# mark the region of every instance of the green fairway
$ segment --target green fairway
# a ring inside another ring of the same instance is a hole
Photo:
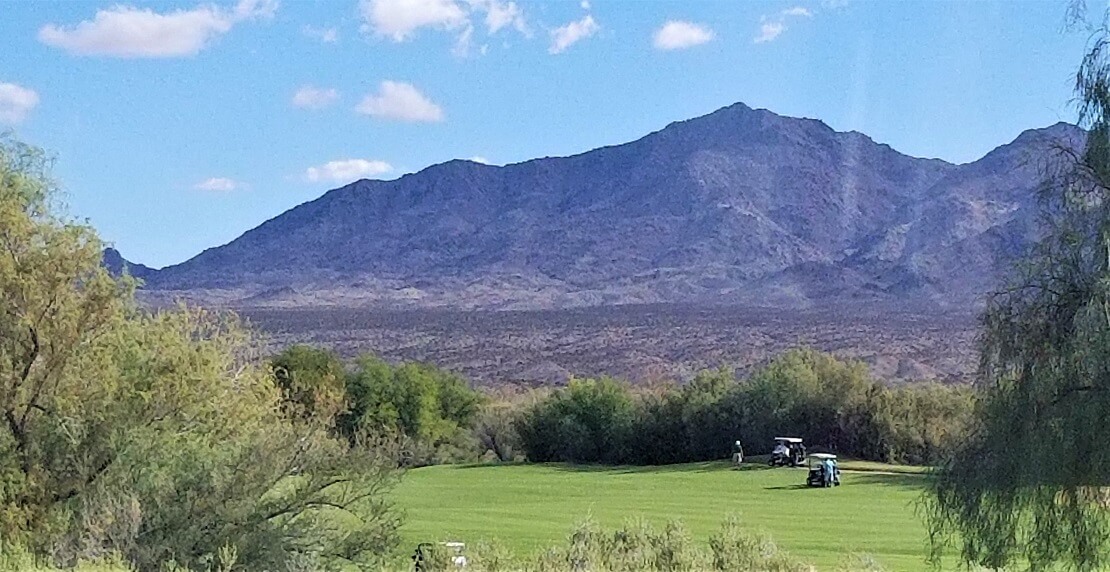
[[[915,511],[924,480],[923,475],[880,472],[881,466],[860,466],[870,471],[844,471],[841,487],[830,489],[804,488],[805,469],[768,469],[757,464],[739,471],[723,462],[671,466],[603,468],[561,465],[439,466],[408,471],[395,496],[405,513],[404,538],[410,544],[426,540],[457,540],[468,542],[496,539],[520,554],[527,554],[547,545],[562,543],[574,524],[588,515],[607,528],[618,526],[626,519],[639,516],[659,525],[670,519],[682,520],[696,539],[703,543],[730,513],[739,515],[747,527],[768,532],[781,547],[823,569],[836,567],[848,553],[869,553],[890,570],[908,571],[928,569],[924,561],[926,531]]]

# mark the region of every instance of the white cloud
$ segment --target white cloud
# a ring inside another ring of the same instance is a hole
[[[423,94],[411,84],[407,83],[387,80],[382,82],[378,94],[367,94],[355,109],[358,113],[386,119],[409,122],[436,122],[444,120],[444,113],[442,109]]]
[[[468,160],[477,163],[488,165],[490,164],[490,161],[486,158],[482,156],[474,156],[467,159]]]
[[[581,40],[589,37],[595,34],[600,30],[600,26],[596,22],[591,15],[588,14],[580,20],[571,22],[565,25],[551,31],[551,37],[552,41],[548,51],[551,54],[556,54],[564,52],[567,48]]]
[[[304,174],[306,181],[317,182],[323,181],[339,183],[346,183],[355,180],[383,174],[392,171],[392,167],[389,163],[378,160],[356,159],[347,159],[343,160],[331,161],[317,167],[309,167]]]
[[[252,19],[272,17],[277,7],[277,0],[241,0],[230,10],[206,4],[190,10],[177,10],[166,13],[158,13],[151,10],[119,5],[103,10],[98,10],[94,18],[70,27],[48,24],[39,29],[38,38],[42,43],[59,48],[76,55],[130,58],[164,58],[196,55],[215,38],[227,33],[238,23]]]
[[[655,48],[662,50],[672,50],[683,49],[707,43],[714,38],[714,33],[708,26],[684,21],[668,21],[654,34],[653,41]]]
[[[39,96],[34,90],[12,83],[0,83],[0,123],[14,124],[22,122],[26,117],[39,103]]]
[[[773,41],[785,31],[786,27],[784,23],[780,21],[773,21],[771,22],[765,22],[761,24],[759,33],[757,35],[754,39],[754,43],[763,43]]]
[[[495,34],[500,30],[509,26],[521,33],[526,35],[530,34],[522,9],[514,1],[502,2],[498,0],[469,0],[472,6],[486,11],[485,24],[490,35]]]
[[[399,42],[410,40],[419,29],[430,29],[457,35],[452,51],[456,56],[465,57],[471,53],[475,27],[484,23],[487,33],[492,36],[504,29],[512,28],[527,37],[532,37],[523,10],[514,0],[359,0],[359,12],[363,23],[360,29],[365,33],[370,33]],[[480,49],[483,54],[488,48],[484,43]]]
[[[323,109],[335,103],[339,98],[339,94],[337,90],[333,88],[317,88],[310,85],[306,85],[299,88],[295,93],[292,99],[292,104],[296,107],[310,109]]]
[[[395,42],[406,41],[418,28],[427,27],[443,30],[451,30],[460,28],[467,24],[469,18],[463,8],[453,0],[360,0],[359,9],[364,22],[363,29],[391,39]]]
[[[591,6],[589,1],[587,0],[582,0],[580,3],[580,7],[584,10],[590,10]]]
[[[775,16],[770,18],[765,15],[762,19],[759,31],[752,41],[755,43],[764,43],[772,41],[776,39],[784,32],[788,29],[786,22],[788,18],[811,17],[815,14],[806,7],[796,6],[790,8],[784,9]]]
[[[814,14],[807,8],[798,6],[786,9],[781,12],[782,17],[783,16],[810,17]]]
[[[243,184],[228,178],[218,177],[214,177],[198,183],[192,187],[197,190],[217,192],[228,192],[243,188]]]
[[[302,27],[302,34],[306,36],[320,41],[324,43],[336,43],[338,40],[338,30],[334,27],[325,28],[312,26],[313,25],[306,25]]]

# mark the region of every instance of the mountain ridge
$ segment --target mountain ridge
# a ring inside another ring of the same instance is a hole
[[[1006,260],[1033,240],[1033,190],[1039,180],[1028,159],[1046,154],[1058,140],[1071,147],[1081,143],[1082,131],[1065,123],[1025,132],[976,161],[960,164],[908,156],[857,131],[837,132],[820,120],[785,117],[736,103],[700,117],[675,122],[635,140],[563,157],[547,157],[499,166],[454,159],[390,181],[363,179],[327,192],[257,226],[227,244],[207,249],[188,261],[146,274],[145,294],[152,298],[182,296],[235,305],[328,305],[499,308],[553,308],[618,303],[703,302],[801,307],[834,302],[894,300],[967,307],[996,282]]]

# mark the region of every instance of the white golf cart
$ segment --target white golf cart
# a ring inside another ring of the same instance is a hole
[[[769,460],[769,465],[773,467],[778,466],[789,466],[793,467],[800,466],[805,458],[806,452],[802,439],[797,437],[774,437],[775,445]]]
[[[840,485],[840,472],[835,454],[821,453],[814,453],[807,456],[808,472],[806,482],[806,486],[817,487],[828,487]]]

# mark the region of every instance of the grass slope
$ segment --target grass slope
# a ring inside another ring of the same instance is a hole
[[[756,464],[739,471],[722,462],[672,466],[607,468],[560,465],[513,465],[439,466],[410,470],[396,492],[396,501],[407,512],[403,534],[408,545],[427,540],[461,540],[469,543],[495,539],[520,554],[529,554],[542,547],[563,542],[574,524],[589,515],[608,529],[620,525],[625,519],[642,517],[659,526],[671,518],[683,521],[697,541],[704,542],[729,514],[738,514],[749,528],[768,532],[781,547],[823,569],[832,569],[851,553],[869,553],[890,570],[908,571],[928,569],[924,561],[926,531],[915,511],[925,477],[896,467],[866,466],[867,472],[845,471],[839,489],[811,489],[804,487],[805,469],[767,469]]]

